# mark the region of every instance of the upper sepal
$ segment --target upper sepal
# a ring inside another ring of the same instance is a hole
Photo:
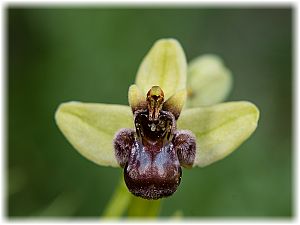
[[[186,81],[187,65],[185,55],[183,50],[181,46],[177,40],[173,39],[161,39],[155,42],[155,43],[143,60],[139,68],[136,78],[136,83],[142,91],[145,96],[148,91],[153,86],[159,86],[164,91],[165,95],[165,99],[167,99],[178,91],[186,88]]]

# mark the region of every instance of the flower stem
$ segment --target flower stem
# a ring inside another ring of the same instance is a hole
[[[132,197],[132,196],[128,191],[126,186],[124,183],[123,176],[122,176],[118,186],[113,194],[102,216],[105,218],[112,217],[113,217],[117,218],[122,216],[125,211],[128,207],[129,204]]]
[[[148,217],[153,218],[158,216],[160,209],[160,205],[161,201],[159,200],[148,200],[133,196],[131,202],[129,206],[128,213],[128,217]]]

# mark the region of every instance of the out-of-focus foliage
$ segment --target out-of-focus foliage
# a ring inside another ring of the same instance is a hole
[[[219,55],[233,74],[234,86],[228,100],[249,100],[257,105],[261,113],[258,128],[252,137],[229,157],[208,167],[183,171],[182,185],[173,196],[162,201],[161,216],[170,216],[179,209],[185,217],[254,216],[281,217],[292,216],[292,142],[291,138],[292,88],[292,12],[290,8],[274,9],[219,9],[197,8],[189,9],[95,8],[75,9],[45,8],[16,8],[10,7],[7,14],[8,47],[7,86],[8,109],[7,174],[8,182],[7,191],[8,217],[25,216],[89,217],[99,218],[119,181],[122,170],[97,166],[77,153],[65,139],[56,126],[54,120],[54,113],[59,103],[74,100],[88,102],[98,102],[120,104],[127,104],[127,96],[128,88],[134,81],[140,62],[155,40],[167,37],[178,38],[184,49],[188,61],[202,54],[209,53]]]

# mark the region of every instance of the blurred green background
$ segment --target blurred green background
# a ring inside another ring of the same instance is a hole
[[[292,8],[194,8],[106,8],[101,6],[88,8],[64,8],[58,7],[48,8],[7,6],[7,64],[8,99],[7,184],[7,217],[31,216],[80,217],[100,217],[122,173],[121,169],[100,167],[84,158],[75,151],[59,131],[54,121],[54,114],[57,107],[61,102],[73,100],[92,102],[127,104],[127,96],[128,86],[133,83],[137,69],[143,57],[157,39],[171,37],[178,39],[185,50],[188,60],[205,53],[214,53],[221,56],[234,75],[234,87],[228,100],[248,100],[255,103],[261,111],[259,125],[254,135],[229,157],[208,167],[184,170],[182,182],[177,192],[172,197],[163,200],[161,216],[169,216],[179,209],[188,217],[291,217],[293,213],[292,112]]]

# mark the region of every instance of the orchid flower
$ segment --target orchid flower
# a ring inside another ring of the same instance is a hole
[[[255,105],[246,101],[219,103],[225,99],[231,89],[232,83],[231,73],[224,65],[221,59],[213,55],[207,55],[197,58],[187,65],[185,54],[179,42],[173,39],[161,39],[156,42],[143,60],[137,72],[135,83],[129,87],[128,96],[129,106],[110,104],[72,102],[62,103],[57,110],[55,117],[58,126],[67,139],[80,154],[99,165],[123,168],[125,182],[130,192],[135,195],[147,199],[157,199],[172,195],[179,186],[182,176],[181,167],[191,168],[198,167],[204,167],[224,158],[238,148],[256,129],[259,117],[259,111]]]

